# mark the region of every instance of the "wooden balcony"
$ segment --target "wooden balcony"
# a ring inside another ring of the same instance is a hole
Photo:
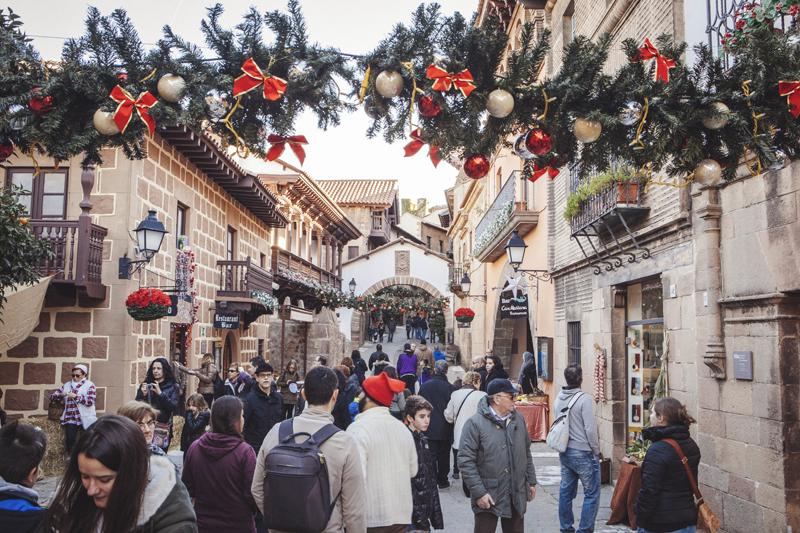
[[[255,290],[264,291],[271,295],[273,294],[272,281],[272,273],[260,267],[248,256],[244,261],[219,260],[216,262],[219,273],[219,283],[216,295],[216,300],[239,298],[251,298],[250,291]]]
[[[87,217],[79,220],[68,220],[32,219],[28,222],[37,240],[48,240],[54,249],[54,256],[50,259],[41,262],[38,266],[44,276],[52,275],[51,287],[70,289],[91,299],[104,300],[106,296],[106,287],[102,281],[103,242],[108,232],[106,228],[91,223],[90,219]]]
[[[391,224],[385,211],[383,212],[373,212],[371,218],[371,224],[369,238],[375,246],[381,246],[391,241]]]
[[[277,247],[272,248],[272,267],[274,271],[275,280],[280,286],[274,294],[282,305],[287,295],[292,301],[292,305],[297,305],[297,300],[302,300],[306,309],[321,309],[323,304],[316,294],[316,290],[313,284],[327,284],[341,291],[342,287],[342,278],[292,253]],[[296,274],[302,277],[302,281],[298,278],[286,274],[287,272]]]

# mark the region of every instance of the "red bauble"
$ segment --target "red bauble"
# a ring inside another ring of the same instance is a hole
[[[128,79],[128,76],[126,72],[122,71],[121,71],[117,73],[117,77],[120,82],[123,83],[127,83]]]
[[[55,104],[54,98],[50,95],[43,97],[39,95],[35,94],[31,99],[29,102],[29,106],[32,112],[41,117],[51,111]],[[40,92],[40,88],[38,88],[33,91],[36,93]]]
[[[541,128],[536,128],[529,132],[525,140],[526,149],[535,155],[539,156],[545,154],[551,150],[552,146],[552,137],[550,133]]]
[[[489,162],[487,158],[481,154],[469,154],[466,158],[463,166],[465,174],[472,179],[480,179],[487,175],[489,170]]]
[[[13,154],[15,146],[13,141],[10,138],[0,143],[0,161],[4,161]]]
[[[422,96],[418,101],[420,114],[424,117],[434,117],[441,113],[441,108],[437,102],[431,97],[426,96]]]

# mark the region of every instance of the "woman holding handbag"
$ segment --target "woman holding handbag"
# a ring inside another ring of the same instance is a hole
[[[77,437],[78,427],[86,429],[97,420],[95,409],[96,393],[95,385],[87,379],[88,369],[86,365],[78,364],[73,367],[71,375],[72,380],[66,383],[59,389],[50,395],[50,402],[64,401],[64,411],[60,418],[66,432],[66,447],[67,455],[71,453]]]
[[[688,413],[685,406],[673,398],[660,398],[654,402],[651,413],[651,426],[643,429],[642,439],[652,441],[642,465],[642,485],[634,508],[638,533],[695,533],[698,522],[698,510],[695,501],[695,487],[701,454],[698,446],[690,436],[689,425],[696,422]],[[687,459],[685,468],[682,457]]]
[[[172,425],[173,413],[177,411],[181,392],[174,379],[171,366],[165,358],[157,358],[150,364],[145,380],[140,386],[135,398],[138,401],[143,401],[154,407],[159,411],[154,432],[153,443],[167,453],[169,445],[173,438]]]

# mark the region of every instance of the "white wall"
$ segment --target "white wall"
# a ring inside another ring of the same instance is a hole
[[[421,238],[421,219],[418,217],[408,212],[402,214],[397,225],[401,227],[404,230],[417,238]]]

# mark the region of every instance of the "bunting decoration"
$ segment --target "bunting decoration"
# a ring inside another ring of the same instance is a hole
[[[476,88],[473,84],[473,77],[469,70],[465,69],[457,74],[447,72],[433,64],[428,67],[426,73],[426,77],[435,80],[432,89],[445,92],[449,91],[452,86],[455,86],[465,98],[469,96],[472,91]]]
[[[284,80],[275,76],[269,76],[264,74],[252,58],[250,58],[242,65],[241,70],[245,73],[234,80],[233,93],[233,97],[237,97],[250,91],[258,87],[263,83],[263,94],[264,98],[272,101],[277,100],[285,93],[288,83]],[[274,59],[270,61],[270,66],[274,63]]]
[[[117,85],[111,92],[110,97],[119,103],[113,115],[113,120],[123,134],[131,120],[135,108],[139,116],[147,125],[150,136],[154,135],[155,126],[155,122],[149,114],[149,109],[159,102],[151,93],[147,92],[142,93],[137,100],[134,100],[131,94]]]
[[[419,127],[410,134],[412,141],[404,147],[405,155],[404,157],[410,157],[417,154],[424,145],[427,144],[423,138],[419,129]],[[437,167],[441,160],[438,156],[439,149],[435,146],[431,146],[428,154],[435,168]]]
[[[267,140],[272,146],[266,154],[266,160],[273,161],[282,155],[285,149],[286,144],[288,144],[302,165],[304,162],[306,155],[303,146],[309,144],[305,137],[301,135],[288,137],[283,137],[276,135],[269,135]]]
[[[643,61],[655,58],[656,62],[655,77],[656,81],[662,81],[665,83],[669,83],[669,69],[675,67],[676,65],[675,61],[668,59],[657,50],[655,46],[653,46],[649,39],[645,38],[644,45],[639,51],[638,60]]]

